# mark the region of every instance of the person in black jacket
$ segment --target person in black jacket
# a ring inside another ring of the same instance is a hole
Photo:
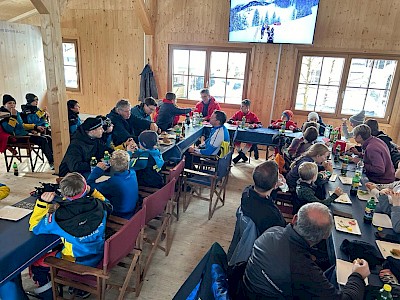
[[[281,213],[271,197],[271,193],[273,189],[277,188],[279,172],[278,171],[278,165],[273,161],[266,161],[254,169],[253,176],[254,186],[250,185],[245,188],[242,194],[241,203],[241,207],[244,214],[252,219],[258,231],[261,235],[264,231],[273,226],[280,226],[284,227],[286,223]]]
[[[104,144],[101,139],[104,131],[103,126],[103,122],[101,118],[96,118],[88,117],[78,129],[72,138],[71,142],[59,167],[59,176],[63,177],[68,173],[73,172],[77,172],[81,174],[86,178],[90,175],[91,168],[90,167],[90,161],[92,157],[96,157],[97,161],[100,161],[104,156],[104,152],[108,150],[110,154],[113,150]]]
[[[174,93],[168,92],[163,100],[158,113],[157,120],[157,126],[163,131],[165,131],[173,126],[173,122],[175,117],[180,115],[184,115],[189,113],[193,110],[190,108],[180,108],[176,106],[176,96]]]
[[[131,114],[131,105],[129,101],[122,99],[117,102],[116,105],[107,116],[111,121],[114,126],[112,134],[112,140],[115,145],[119,145],[132,138],[137,142],[137,137],[135,133],[135,129],[139,132],[149,129],[153,131],[159,130],[155,123],[151,122],[143,122],[143,120],[135,115]]]
[[[240,284],[241,292],[241,299],[330,299],[345,299],[360,300],[364,298],[365,286],[364,280],[370,273],[368,263],[363,259],[358,259],[353,262],[353,272],[348,278],[347,284],[339,290],[326,278],[322,270],[317,266],[312,257],[311,252],[312,247],[328,237],[333,227],[333,221],[329,209],[321,203],[311,203],[303,206],[294,217],[292,223],[284,227],[273,227],[264,232],[255,242],[252,253],[248,261],[243,278]]]

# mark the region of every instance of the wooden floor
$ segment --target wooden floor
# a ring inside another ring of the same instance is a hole
[[[241,192],[246,185],[251,184],[251,175],[254,167],[264,161],[263,159],[257,160],[252,159],[250,163],[239,163],[233,167],[229,181],[225,206],[217,210],[211,220],[207,221],[208,209],[208,203],[202,200],[194,199],[185,213],[181,213],[179,222],[173,222],[173,230],[174,238],[169,256],[166,257],[162,251],[156,251],[138,299],[148,300],[153,299],[171,299],[199,261],[214,242],[219,242],[227,252],[235,225],[235,213],[240,202]],[[0,182],[8,185],[11,190],[10,196],[0,202],[0,207],[12,204],[26,198],[39,182],[53,182],[56,177],[46,164],[39,167],[42,172],[30,173],[25,162],[20,165],[20,173],[18,177],[14,176],[12,172],[6,174],[3,154],[0,156]],[[23,274],[23,282],[26,290],[33,290],[34,286],[26,271]],[[116,299],[116,294],[114,290],[107,291],[106,299]],[[126,295],[126,299],[136,299],[132,293]]]

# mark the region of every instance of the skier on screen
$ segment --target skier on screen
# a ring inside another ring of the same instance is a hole
[[[267,23],[263,23],[265,24],[262,24],[261,31],[261,39],[263,39],[265,31],[268,26]]]
[[[273,27],[269,27],[268,25],[267,30],[267,34],[268,40],[267,38],[267,43],[273,43],[274,37],[274,29]]]

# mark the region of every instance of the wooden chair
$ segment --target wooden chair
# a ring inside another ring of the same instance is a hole
[[[179,220],[179,210],[180,198],[182,190],[183,184],[183,173],[185,165],[185,159],[182,159],[176,166],[169,170],[169,172],[166,178],[167,183],[175,179],[176,184],[175,185],[175,190],[174,201],[173,201],[176,207],[176,214],[174,211],[173,214],[176,218],[178,222]]]
[[[293,205],[292,200],[295,195],[294,195],[290,192],[283,192],[279,190],[277,192],[276,200],[275,198],[275,203],[282,214],[286,222],[289,223],[292,221],[293,217]]]
[[[213,214],[217,208],[218,202],[221,202],[222,206],[224,205],[225,201],[226,187],[228,182],[232,159],[233,149],[231,148],[229,152],[224,157],[220,158],[217,156],[205,156],[197,154],[193,155],[200,157],[200,162],[192,165],[198,168],[196,169],[198,170],[184,169],[184,187],[185,195],[184,193],[183,211],[186,211],[192,197],[195,196],[203,200],[209,201],[209,207],[208,220],[212,218]],[[202,188],[208,188],[210,192],[208,197],[202,196]],[[188,189],[190,189],[190,196],[187,200]],[[216,197],[215,201],[213,205],[215,195]]]
[[[177,221],[179,220],[179,202],[181,194],[183,183],[183,172],[185,165],[185,159],[183,158],[177,165],[168,168],[162,172],[165,176],[165,182],[168,183],[175,177],[176,182],[174,202],[176,208],[176,212],[173,212],[173,216],[176,217]],[[158,191],[160,189],[149,187],[143,186],[139,186],[139,193],[142,197],[146,197]]]
[[[170,230],[171,218],[173,207],[172,199],[173,199],[175,191],[175,177],[170,182],[156,192],[147,197],[143,201],[143,205],[146,209],[146,217],[145,219],[146,229],[151,229],[156,230],[156,237],[152,240],[148,238],[147,233],[144,241],[151,244],[151,249],[147,257],[143,272],[143,278],[146,276],[150,263],[156,249],[158,248],[164,251],[166,256],[168,256],[172,241],[170,235]],[[159,245],[163,237],[166,239],[166,243],[165,247]],[[154,223],[158,223],[158,225],[154,227]],[[153,220],[156,220],[151,224],[149,223]]]
[[[141,250],[143,235],[143,231],[145,224],[146,209],[142,207],[131,219],[127,220],[111,216],[110,218],[114,226],[112,228],[118,231],[105,241],[103,260],[97,268],[82,265],[54,257],[49,257],[44,260],[51,267],[51,276],[53,287],[53,299],[64,299],[57,295],[58,285],[65,285],[89,292],[97,296],[97,299],[105,299],[105,294],[106,286],[118,286],[120,291],[118,299],[123,299],[126,291],[135,291],[137,297],[140,292],[142,283],[140,274],[141,272]],[[126,256],[130,259],[129,269],[122,285],[109,282],[110,272],[117,264],[122,267],[127,266],[121,262]],[[128,288],[128,287],[133,271],[135,271],[135,288]]]
[[[45,161],[43,153],[39,146],[34,144],[30,141],[29,136],[8,136],[7,147],[4,153],[4,155],[7,172],[9,172],[11,168],[13,163],[13,159],[16,159],[22,162],[22,158],[29,158],[31,169],[33,173],[39,159],[44,163]],[[23,154],[22,150],[23,150],[27,153]]]

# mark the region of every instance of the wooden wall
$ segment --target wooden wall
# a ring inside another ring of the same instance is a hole
[[[400,1],[392,0],[334,0],[321,0],[315,35],[314,45],[309,48],[330,50],[381,53],[400,53],[400,33],[397,29],[400,25]],[[235,46],[227,42],[229,21],[229,0],[216,1],[212,0],[195,1],[179,0],[158,1],[158,9],[155,39],[155,54],[156,60],[155,69],[160,91],[167,91],[168,61],[168,44],[189,44]],[[283,110],[290,108],[292,101],[292,92],[296,58],[297,45],[282,45],[282,48],[275,103],[272,103],[279,49],[279,45],[251,44],[243,44],[252,47],[252,58],[250,68],[251,72],[247,97],[253,101],[253,110],[259,114],[264,124],[269,124],[272,106],[273,107],[272,118],[278,118]],[[400,101],[400,94],[398,94],[389,124],[382,127],[396,139],[400,128],[400,119],[397,114]],[[300,123],[304,121],[307,116],[297,116],[296,120]],[[339,124],[340,121],[327,119],[328,123]]]
[[[42,102],[45,96],[46,86],[42,40],[40,28],[34,26],[4,22],[0,21],[0,73],[2,77],[0,81],[0,93],[2,101],[2,94],[11,94],[17,101],[17,106],[20,110],[20,105],[26,102],[25,97],[26,93],[33,93],[37,95]]]
[[[139,91],[139,75],[144,66],[144,33],[132,7],[132,1],[123,0],[117,1],[99,1],[68,1],[68,8],[62,13],[62,32],[63,38],[77,38],[79,41],[82,84],[81,93],[67,92],[68,99],[75,99],[79,101],[82,112],[93,114],[107,114],[119,99],[126,98],[133,103],[137,102]]]

